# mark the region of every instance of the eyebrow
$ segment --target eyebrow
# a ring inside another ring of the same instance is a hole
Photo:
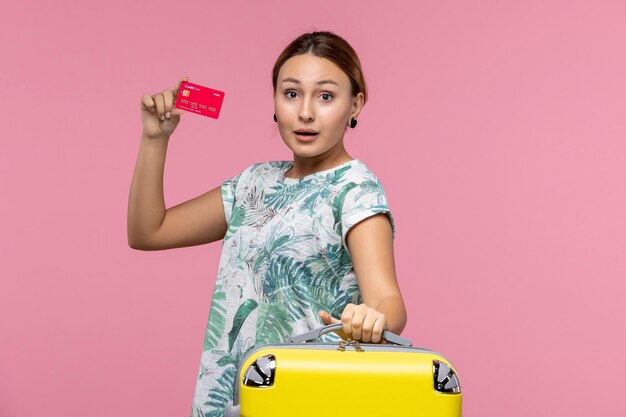
[[[330,84],[339,85],[338,83],[332,80],[328,79],[326,80],[321,80],[316,83],[319,85],[326,84]],[[295,78],[289,77],[282,80],[283,84],[285,82],[293,82],[298,84],[301,82]]]

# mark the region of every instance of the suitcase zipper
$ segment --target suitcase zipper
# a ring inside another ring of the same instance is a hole
[[[336,349],[340,351],[345,351],[346,346],[353,346],[357,352],[364,352],[364,349],[363,349],[358,341],[350,339],[346,339],[348,340],[341,340],[339,345],[340,346]]]

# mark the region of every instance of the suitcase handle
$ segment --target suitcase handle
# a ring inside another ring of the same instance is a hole
[[[333,324],[324,326],[306,333],[294,336],[290,338],[290,343],[303,343],[319,337],[325,334],[342,329],[344,325],[340,324]],[[408,339],[401,337],[384,329],[382,336],[385,341],[402,346],[406,346],[408,347],[412,346],[412,342]]]

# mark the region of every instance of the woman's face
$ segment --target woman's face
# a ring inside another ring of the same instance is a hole
[[[351,118],[357,116],[363,104],[363,93],[359,93],[356,97],[352,97],[350,81],[347,75],[335,64],[330,60],[307,53],[291,57],[285,62],[279,71],[274,102],[280,135],[288,147],[299,157],[313,157],[323,154],[343,151],[343,134]],[[318,133],[313,136],[302,136],[295,133],[302,129],[309,129]]]

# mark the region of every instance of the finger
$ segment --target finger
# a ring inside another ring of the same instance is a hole
[[[181,80],[172,92],[173,98],[173,103],[171,113],[171,115],[178,116],[182,115],[182,114],[186,113],[186,111],[182,109],[177,108],[176,105],[178,94],[180,90],[181,85],[185,82],[189,81],[189,78],[186,76],[181,78]]]
[[[318,314],[321,320],[324,320],[324,311],[320,310],[319,309]]]
[[[166,118],[169,119],[173,105],[173,92],[170,90],[166,90],[163,92],[164,102],[164,110]]]
[[[342,322],[334,317],[333,317],[328,314],[326,316],[326,324],[339,324]]]
[[[172,110],[171,111],[171,115],[175,116],[179,116],[185,113],[186,113],[186,111],[182,109],[180,109],[174,106]]]
[[[361,332],[361,340],[365,342],[371,342],[372,338],[374,326],[378,318],[378,313],[372,310],[370,310],[366,316],[363,322]]]
[[[141,103],[142,109],[151,110],[149,111],[154,111],[155,104],[153,99],[151,95],[147,94],[145,94],[142,98]]]
[[[163,95],[159,93],[154,98],[156,104],[157,116],[158,116],[160,120],[164,120],[164,100]]]
[[[344,310],[341,317],[341,322],[343,326],[343,332],[348,335],[351,335],[352,331],[352,323],[354,312],[354,305],[352,304],[348,304],[344,309]]]
[[[331,316],[328,312],[324,311],[320,311],[320,316],[324,324],[336,324],[341,323],[341,321]]]
[[[363,323],[366,317],[367,313],[369,309],[365,304],[361,304],[354,307],[354,313],[352,319],[351,331],[352,333],[353,339],[357,340],[361,340],[362,336],[362,331]]]
[[[329,314],[324,311],[319,311],[319,315],[321,319],[324,324],[329,324]]]
[[[372,335],[372,342],[376,343],[380,342],[382,338],[382,334],[385,327],[386,321],[384,315],[380,315],[377,319],[374,325]]]
[[[177,97],[178,93],[183,82],[185,82],[189,81],[189,79],[186,75],[185,77],[182,77],[178,84],[174,89],[173,94],[174,97]]]

